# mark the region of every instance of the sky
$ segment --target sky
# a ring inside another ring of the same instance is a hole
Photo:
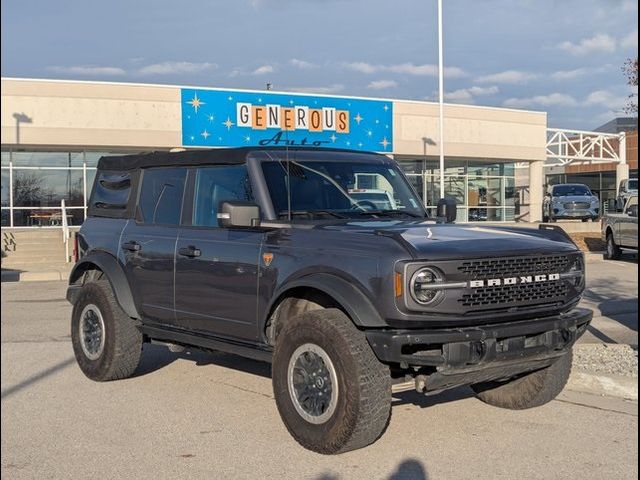
[[[192,0],[185,2],[162,0],[55,0],[2,0],[1,5],[1,40],[0,67],[2,76],[187,85],[191,86],[264,89],[269,82],[275,90],[402,99],[437,100],[437,0]],[[638,57],[638,0],[443,0],[446,102],[548,111],[550,127],[592,129],[620,115],[631,91],[620,68],[627,57]]]

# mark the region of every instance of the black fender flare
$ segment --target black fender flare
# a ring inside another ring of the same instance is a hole
[[[79,291],[79,287],[74,285],[86,271],[96,267],[101,270],[108,280],[113,290],[115,296],[120,306],[126,314],[133,318],[141,318],[135,305],[132,293],[124,271],[116,258],[107,252],[97,251],[90,253],[82,258],[74,267],[69,278],[69,288],[67,294],[67,299],[74,304],[75,297]]]
[[[342,278],[329,273],[315,273],[298,278],[281,286],[274,295],[267,311],[271,312],[275,305],[286,292],[301,287],[312,288],[320,291],[334,299],[358,327],[368,327],[379,328],[388,326],[371,301],[357,286]],[[270,319],[264,318],[263,325]]]

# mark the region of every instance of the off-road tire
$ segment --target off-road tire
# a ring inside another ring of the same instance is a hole
[[[121,309],[107,280],[89,281],[83,286],[73,307],[71,326],[71,335],[74,352],[78,365],[84,374],[89,378],[96,381],[107,381],[127,378],[133,374],[138,366],[140,360],[142,348],[142,335],[131,318]],[[94,305],[99,309],[104,321],[104,346],[99,357],[93,360],[88,357],[83,350],[80,339],[80,317],[85,307],[90,304]]]
[[[357,329],[346,315],[338,309],[311,310],[287,320],[277,337],[272,367],[273,389],[278,410],[285,425],[296,441],[309,450],[324,454],[337,454],[364,447],[376,441],[384,432],[389,422],[391,413],[391,380],[389,368],[377,359],[362,332]],[[300,345],[315,344],[327,353],[335,368],[338,386],[338,395],[335,411],[324,423],[316,424],[307,421],[297,412],[290,395],[288,383],[288,368],[291,357]]]
[[[612,232],[608,231],[606,237],[606,241],[604,257],[606,259],[612,260],[616,260],[620,258],[622,254],[622,251],[619,246],[615,243],[615,239]]]
[[[515,410],[521,410],[541,406],[556,398],[566,385],[571,371],[572,352],[570,351],[557,359],[552,365],[545,368],[505,382],[490,382],[472,385],[477,397],[482,401],[493,406]]]

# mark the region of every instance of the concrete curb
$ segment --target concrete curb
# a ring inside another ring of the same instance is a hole
[[[56,281],[65,280],[68,278],[69,272],[62,272],[57,270],[43,271],[22,271],[24,272],[12,270],[10,271],[2,271],[1,276],[1,282],[27,282],[50,281]]]
[[[572,372],[567,384],[566,389],[579,392],[597,395],[614,397],[637,401],[638,399],[638,378],[614,375],[594,374],[576,370]]]

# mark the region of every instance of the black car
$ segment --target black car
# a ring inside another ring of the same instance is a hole
[[[80,368],[91,380],[104,381],[129,377],[137,370],[143,342],[163,342],[173,346],[223,351],[271,362],[274,393],[278,410],[291,435],[306,448],[329,455],[364,447],[381,436],[390,420],[392,384],[413,379],[418,392],[430,392],[469,384],[483,402],[511,409],[533,408],[551,400],[561,391],[569,375],[574,341],[586,330],[593,312],[577,308],[585,283],[583,255],[561,229],[543,226],[539,230],[461,226],[428,218],[421,201],[395,162],[382,155],[341,150],[286,148],[241,148],[109,157],[100,159],[86,220],[77,236],[79,259],[71,274],[67,297],[73,305],[71,329],[74,352]],[[377,190],[384,190],[394,200],[389,210],[349,195],[363,174]],[[455,207],[444,212],[453,221]]]

